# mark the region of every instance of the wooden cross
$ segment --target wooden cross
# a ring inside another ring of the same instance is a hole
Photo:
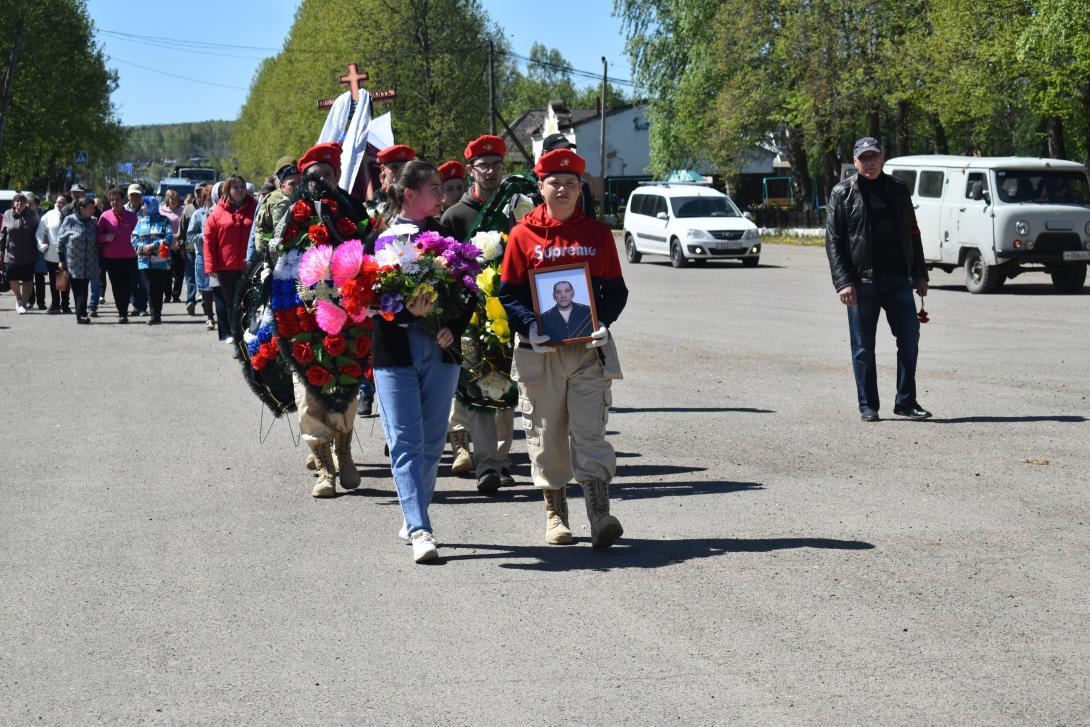
[[[352,96],[352,101],[358,101],[361,82],[365,82],[369,80],[368,72],[360,72],[356,63],[350,63],[348,66],[348,73],[339,77],[339,84],[349,86]]]

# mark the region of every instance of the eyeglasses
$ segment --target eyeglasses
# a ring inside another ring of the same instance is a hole
[[[504,168],[504,162],[501,160],[492,163],[478,162],[471,165],[472,168],[482,172],[497,170],[500,170]]]

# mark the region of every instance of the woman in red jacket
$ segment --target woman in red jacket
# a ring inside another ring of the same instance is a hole
[[[234,300],[237,287],[246,265],[246,254],[249,235],[256,209],[256,202],[248,191],[245,180],[239,174],[228,178],[223,187],[223,194],[206,221],[204,229],[204,253],[206,274],[217,276],[228,311],[229,331],[233,333],[236,325],[237,307]],[[230,334],[226,341],[233,344],[233,338]]]

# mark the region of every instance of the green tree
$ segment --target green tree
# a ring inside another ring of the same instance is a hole
[[[467,140],[488,129],[487,43],[494,30],[477,0],[353,0],[339,3],[302,0],[282,51],[259,66],[235,129],[234,146],[242,173],[252,176],[268,172],[277,157],[286,154],[299,155],[315,142],[326,115],[314,106],[318,99],[345,91],[336,81],[351,61],[370,74],[370,89],[397,88],[395,100],[376,104],[375,115],[391,111],[396,140],[411,145],[422,158],[439,161],[460,154]]]
[[[116,74],[106,68],[103,54],[94,39],[94,28],[83,0],[38,0],[34,3],[0,0],[0,18],[4,19],[0,33],[0,63],[7,62],[17,20],[22,19],[25,25],[14,75],[12,98],[6,114],[6,129],[0,155],[0,186],[60,187],[77,151],[87,151],[92,161],[116,160],[124,136],[109,97],[117,84]]]

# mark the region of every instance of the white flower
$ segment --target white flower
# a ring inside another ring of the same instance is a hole
[[[407,240],[398,239],[390,242],[375,254],[375,259],[379,266],[385,267],[402,266],[418,259],[420,255],[419,248],[413,243]]]
[[[410,236],[419,232],[419,228],[415,225],[411,223],[403,223],[399,224],[393,225],[383,231],[381,237],[394,236],[398,237],[405,236]]]
[[[503,247],[501,235],[498,231],[481,231],[474,235],[471,241],[482,253],[478,258],[480,261],[485,262],[492,260],[503,254]]]
[[[274,280],[295,280],[301,256],[299,251],[293,249],[280,256],[277,261],[273,274]]]

